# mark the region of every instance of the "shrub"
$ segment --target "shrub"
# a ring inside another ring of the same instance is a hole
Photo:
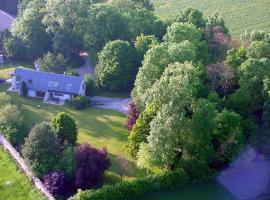
[[[11,99],[11,97],[5,92],[1,92],[0,95],[0,107],[10,103]]]
[[[80,96],[76,96],[78,97],[72,98],[72,99],[67,101],[67,104],[76,109],[76,110],[80,110],[90,107],[91,104],[90,103],[89,99],[86,97]]]
[[[103,180],[103,175],[104,171],[108,169],[110,166],[110,161],[107,156],[107,151],[104,149],[96,149],[92,147],[88,144],[83,144],[78,147],[76,151],[76,164],[75,183],[77,188],[84,189],[94,188],[100,186]]]
[[[181,187],[185,186],[189,183],[188,178],[186,174],[183,170],[176,170],[178,171],[163,173],[165,174],[152,175],[145,178],[135,180],[130,182],[124,181],[118,183],[114,185],[106,185],[98,190],[79,191],[74,197],[70,198],[70,200],[116,200],[137,199],[141,199],[139,198],[148,193],[156,192],[160,190],[172,189]]]
[[[77,131],[77,126],[74,119],[70,117],[71,116],[64,112],[60,112],[62,113],[58,113],[56,117],[54,117],[51,121],[51,126],[52,126],[60,141],[62,143],[66,142],[70,144],[75,144],[77,140],[78,130]]]
[[[23,97],[27,97],[28,95],[28,88],[26,83],[25,82],[24,80],[22,83],[21,94]]]
[[[86,96],[94,96],[97,92],[97,90],[95,82],[91,77],[86,75],[84,78],[86,88],[85,93]]]
[[[61,53],[60,55],[60,53],[56,55],[50,52],[48,52],[48,53],[44,55],[42,59],[40,59],[40,64],[41,62],[40,69],[43,71],[58,73],[63,73],[67,68],[67,61]]]
[[[65,195],[68,193],[67,188],[67,178],[64,173],[65,172],[59,171],[56,171],[49,173],[43,176],[43,181],[44,185],[49,192],[53,195]]]
[[[270,44],[260,41],[254,41],[249,48],[247,53],[248,57],[256,59],[265,58],[270,58]]]
[[[139,114],[136,108],[136,106],[134,102],[132,101],[129,105],[127,116],[127,119],[125,127],[129,130],[132,130],[133,126],[136,122],[136,121],[139,116]]]
[[[66,146],[61,155],[61,159],[59,161],[58,168],[64,171],[66,175],[70,178],[74,178],[75,174],[75,151],[73,146]]]
[[[79,76],[79,74],[78,73],[74,71],[68,70],[69,71],[65,71],[64,74],[64,75],[71,76]]]

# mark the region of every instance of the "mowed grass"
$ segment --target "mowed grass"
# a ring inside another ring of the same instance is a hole
[[[34,65],[28,62],[15,62],[9,63],[9,62],[2,65],[0,65],[0,79],[8,79],[10,78],[10,74],[13,72],[16,67],[30,68],[34,68]]]
[[[0,147],[0,199],[3,200],[41,200],[46,199],[38,190],[33,187],[29,181],[24,175],[21,171],[19,171],[16,165],[10,158],[8,154]]]
[[[74,118],[77,124],[79,132],[78,139],[78,143],[88,143],[95,147],[107,149],[112,162],[112,166],[107,174],[106,178],[107,182],[114,182],[121,179],[119,175],[123,173],[125,179],[130,179],[144,176],[146,172],[138,169],[136,166],[135,161],[125,153],[125,149],[124,147],[128,136],[128,132],[124,126],[126,118],[124,114],[114,111],[90,108],[85,110],[79,111],[73,109],[67,106],[63,106],[44,104],[41,100],[35,99],[24,98],[14,93],[8,93],[12,98],[12,103],[18,105],[22,113],[24,123],[29,124],[35,124],[44,121],[50,121],[58,112],[67,112]],[[9,85],[0,85],[0,91],[6,91]],[[124,159],[117,159],[119,155]],[[39,104],[41,108],[37,108]]]
[[[270,0],[207,0],[152,0],[155,6],[156,12],[159,15],[163,18],[169,17],[171,15],[178,13],[182,9],[189,7],[195,8],[207,14],[217,11],[224,17],[226,23],[229,28],[230,32],[233,36],[240,36],[240,34],[246,30],[260,29],[270,33]]]

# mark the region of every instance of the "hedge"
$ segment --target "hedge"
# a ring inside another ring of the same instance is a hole
[[[123,200],[130,199],[128,200],[136,199],[141,196],[147,194],[161,190],[178,188],[185,186],[189,184],[189,179],[184,170],[178,170],[174,172],[168,172],[163,174],[147,176],[146,178],[138,179],[129,182],[125,181],[120,182],[114,185],[104,185],[101,189],[95,190],[79,191],[74,197],[69,198],[69,200]]]

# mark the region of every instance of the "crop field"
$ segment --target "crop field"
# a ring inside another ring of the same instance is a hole
[[[270,33],[270,0],[152,0],[155,6],[156,13],[163,18],[165,18],[175,14],[179,12],[179,10],[189,7],[195,8],[203,12],[207,15],[217,11],[223,16],[232,36],[240,36],[240,34],[246,30],[251,30],[256,29],[263,30]]]

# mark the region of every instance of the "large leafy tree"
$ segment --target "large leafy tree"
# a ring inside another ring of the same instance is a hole
[[[251,58],[257,59],[266,58],[270,58],[270,44],[269,44],[265,42],[259,41],[254,41],[250,46],[247,52],[247,56]]]
[[[49,124],[45,122],[42,123],[37,125],[33,128],[32,129],[29,134],[25,141],[25,143],[22,149],[22,153],[24,158],[26,162],[30,167],[33,172],[39,177],[41,177],[45,174],[52,170],[53,170],[57,163],[59,154],[59,146],[57,136],[54,132]]]
[[[62,143],[66,142],[70,144],[75,144],[77,140],[78,130],[77,131],[77,126],[74,119],[70,117],[70,115],[64,112],[60,112],[62,113],[58,113],[56,117],[54,117],[51,121],[51,125],[61,142]]]
[[[40,60],[39,58],[40,68],[42,71],[51,72],[62,74],[63,72],[67,70],[67,61],[62,54],[54,54],[50,52],[44,54],[42,58]]]
[[[27,7],[21,15],[17,18],[13,24],[12,30],[12,35],[17,37],[22,40],[23,43],[26,48],[26,54],[25,56],[32,59],[36,59],[37,58],[48,51],[51,47],[51,36],[46,31],[46,27],[42,22],[45,13],[43,8],[45,3],[37,0],[35,0],[26,5],[28,6]]]
[[[77,188],[84,189],[96,188],[97,187],[102,183],[103,179],[103,175],[104,171],[108,169],[110,165],[110,161],[107,156],[107,151],[104,149],[96,149],[92,147],[88,144],[83,144],[78,147],[76,151],[76,168],[75,183]]]
[[[96,75],[97,85],[102,88],[113,90],[130,90],[133,86],[134,81],[138,70],[138,60],[135,48],[131,46],[128,42],[119,40],[118,40],[107,43],[106,45],[99,55],[99,62],[98,66],[96,70]]]

